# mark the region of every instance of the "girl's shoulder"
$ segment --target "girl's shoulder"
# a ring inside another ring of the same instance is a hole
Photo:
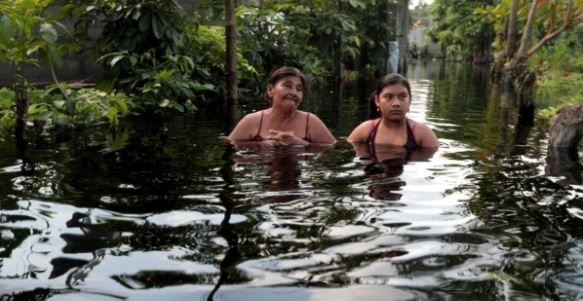
[[[369,136],[375,125],[377,119],[370,119],[359,124],[352,132],[347,139],[350,142],[365,142],[367,141]]]

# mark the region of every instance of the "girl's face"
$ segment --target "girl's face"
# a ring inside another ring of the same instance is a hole
[[[406,87],[400,84],[388,85],[382,89],[380,94],[375,95],[375,104],[380,110],[383,117],[389,121],[399,122],[403,120],[406,114],[409,110],[411,101],[410,96]]]
[[[273,85],[267,85],[267,91],[268,95],[272,100],[272,106],[278,106],[284,108],[290,109],[292,108],[297,109],[303,99],[303,91],[304,87],[300,78],[296,76],[288,76],[282,78]]]

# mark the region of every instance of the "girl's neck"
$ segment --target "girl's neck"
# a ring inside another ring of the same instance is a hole
[[[394,130],[400,129],[406,126],[406,122],[407,118],[405,117],[400,121],[392,121],[388,120],[383,117],[381,117],[381,125],[386,128],[391,129],[396,129]]]

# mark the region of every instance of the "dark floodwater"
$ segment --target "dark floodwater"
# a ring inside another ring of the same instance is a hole
[[[567,184],[562,177],[545,175],[546,135],[544,130],[517,128],[513,101],[488,82],[487,72],[463,66],[410,65],[414,98],[410,118],[427,122],[439,136],[443,145],[437,153],[403,154],[399,149],[377,148],[378,163],[360,159],[370,156],[364,148],[359,155],[345,142],[329,149],[251,147],[235,149],[221,142],[223,117],[203,112],[193,115],[131,122],[114,138],[105,131],[74,132],[66,137],[49,134],[31,142],[23,156],[9,138],[0,143],[0,300],[336,300],[581,300],[583,296],[583,190],[582,184]],[[348,87],[342,103],[333,102],[322,90],[306,100],[304,109],[317,112],[339,138],[345,138],[353,127],[368,116],[369,106],[350,97],[357,89]]]

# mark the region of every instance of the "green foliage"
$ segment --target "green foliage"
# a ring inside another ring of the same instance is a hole
[[[184,52],[192,58],[194,63],[194,68],[192,72],[192,77],[203,83],[213,83],[212,91],[217,87],[224,87],[224,77],[226,50],[225,30],[223,26],[207,26],[203,25],[197,26],[191,25],[185,27],[185,41]],[[251,65],[243,55],[243,51],[241,47],[237,47],[237,73],[239,78],[243,80],[243,86],[250,79],[258,79],[258,73],[254,66]]]
[[[140,97],[142,110],[146,111],[167,108],[172,108],[182,112],[186,110],[191,110],[195,108],[191,101],[195,96],[194,92],[198,92],[210,90],[214,90],[214,86],[210,84],[202,84],[189,78],[195,66],[193,61],[190,57],[182,55],[167,55],[158,62],[153,50],[142,54],[132,53],[125,51],[109,53],[99,58],[99,61],[106,61],[115,75],[124,72],[121,70],[131,70],[131,74],[114,81],[117,85],[127,91],[133,91]]]
[[[300,5],[294,6],[287,2],[265,1],[256,6],[238,6],[237,11],[237,24],[238,30],[241,34],[240,44],[244,57],[264,75],[275,67],[285,65],[300,66],[309,73],[322,74],[325,69],[320,65],[322,61],[316,57],[319,53],[317,48],[307,42],[310,38],[310,33],[305,26],[301,27],[294,25],[288,16],[295,10],[300,10],[304,7]]]
[[[183,36],[181,30],[186,18],[180,5],[174,0],[92,0],[79,3],[71,3],[65,6],[64,10],[79,14],[79,21],[76,25],[77,34],[87,34],[90,27],[96,22],[100,22],[103,26],[103,32],[97,40],[95,46],[100,54],[123,51],[131,53],[145,53],[154,49],[158,59],[166,55],[178,53],[183,42]],[[84,10],[75,9],[71,8],[81,6]]]
[[[580,25],[573,30],[565,32],[556,39],[548,43],[535,53],[530,61],[530,69],[535,71],[538,75],[536,94],[536,102],[539,109],[537,116],[540,119],[549,121],[552,116],[560,109],[565,106],[583,103],[583,25]]]
[[[15,97],[15,93],[11,90],[7,88],[0,88],[0,131],[5,131],[14,127],[16,119],[15,108],[14,109]]]
[[[239,46],[245,59],[261,74],[265,74],[278,66],[287,65],[298,66],[318,80],[324,80],[335,67],[336,61],[341,60],[348,66],[356,65],[355,60],[359,60],[362,65],[373,63],[368,54],[360,59],[362,48],[370,49],[371,54],[387,48],[388,36],[394,32],[394,26],[389,25],[386,14],[389,3],[394,2],[389,0],[371,1],[348,0],[334,1],[283,1],[265,0],[263,1],[244,1],[237,9],[237,26],[241,35]]]
[[[30,104],[28,110],[28,119],[32,122],[38,124],[42,124],[45,129],[49,129],[57,125],[75,128],[108,124],[114,128],[118,126],[120,117],[126,116],[135,110],[136,106],[125,94],[115,93],[108,93],[91,88],[76,90],[65,87],[65,92],[67,96],[74,104],[72,113],[67,107],[67,103],[63,96],[59,93],[54,93],[57,87],[49,87],[46,89],[37,89],[30,91]],[[6,131],[14,127],[15,120],[14,91],[3,87],[0,91],[0,127]]]
[[[542,119],[548,120],[561,108],[565,106],[583,103],[583,73],[564,73],[558,73],[550,74],[538,80],[538,86],[536,98],[537,105],[540,109],[537,116]]]
[[[530,62],[530,68],[533,70],[537,70],[540,72],[551,70],[561,70],[564,72],[569,73],[576,72],[583,73],[583,26],[579,25],[576,29],[566,32],[565,32],[556,39],[550,42],[534,54]]]
[[[106,0],[92,0],[89,4],[85,3],[77,28],[78,33],[87,33],[88,28],[98,20],[104,27],[102,35],[96,41],[95,48],[100,60],[109,73],[105,80],[113,81],[113,87],[121,89],[141,100],[141,108],[145,111],[156,111],[161,109],[170,108],[183,112],[195,108],[192,102],[196,92],[214,90],[214,85],[193,81],[191,77],[196,67],[192,58],[184,54],[184,29],[188,20],[181,7],[175,0],[124,0],[120,1]],[[70,8],[70,11],[80,12]],[[69,4],[73,6],[80,4]]]
[[[530,45],[539,40],[545,35],[561,26],[567,10],[568,1],[546,1],[538,1],[537,12],[533,21],[533,36]],[[495,32],[500,33],[494,42],[494,51],[500,51],[505,48],[506,39],[505,34],[506,19],[509,12],[512,0],[503,0],[492,3],[476,12],[489,20],[494,26]],[[529,1],[519,1],[518,17],[518,36],[521,36],[526,23],[531,2]],[[583,1],[579,0],[574,0],[574,15],[580,15],[583,11]]]
[[[4,1],[0,2],[0,59],[6,60],[15,66],[20,65],[27,64],[39,66],[39,58],[45,59],[49,64],[62,65],[62,56],[66,51],[77,48],[77,43],[73,41],[66,43],[62,41],[58,41],[60,36],[59,31],[70,36],[70,34],[64,25],[57,21],[57,14],[48,14],[44,12],[53,4],[54,0],[16,0],[14,1]]]
[[[490,21],[478,13],[484,7],[495,2],[494,0],[473,0],[469,1],[461,0],[436,0],[431,4],[432,24],[428,31],[428,35],[435,41],[446,47],[448,57],[463,59],[480,56],[485,53],[489,53],[490,48],[490,44],[494,37],[494,28]]]

